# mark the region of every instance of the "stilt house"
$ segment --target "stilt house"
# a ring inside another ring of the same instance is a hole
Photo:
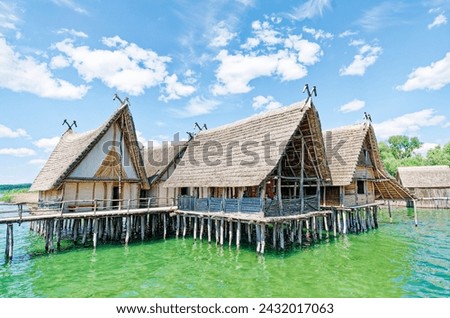
[[[326,161],[324,143],[322,137],[321,126],[318,114],[311,100],[260,114],[228,125],[214,129],[201,131],[189,142],[185,153],[175,170],[163,186],[177,189],[175,193],[180,194],[179,206],[180,210],[220,212],[263,213],[264,216],[277,216],[303,213],[320,210],[320,186],[326,181],[330,181],[330,174]]]
[[[450,208],[450,166],[418,166],[416,167],[399,167],[396,177],[399,182],[412,193],[414,194],[417,199],[417,206],[421,207],[436,208]],[[408,206],[412,206],[412,202],[408,202]]]
[[[70,209],[75,209],[81,206],[93,206],[93,200],[97,200],[98,207],[109,208],[119,206],[124,202],[131,202],[131,206],[138,206],[141,191],[149,190],[149,186],[136,136],[134,123],[127,104],[123,104],[102,126],[94,130],[82,133],[76,133],[70,128],[65,132],[44,166],[34,181],[30,190],[39,192],[39,202],[67,202],[66,207]]]
[[[335,206],[354,207],[374,203],[376,199],[397,200],[403,200],[412,198],[412,195],[393,178],[389,174],[385,169],[382,163],[374,130],[370,122],[366,122],[359,124],[337,128],[324,132],[327,158],[331,175],[332,183],[324,187],[322,195],[322,203],[326,206]]]

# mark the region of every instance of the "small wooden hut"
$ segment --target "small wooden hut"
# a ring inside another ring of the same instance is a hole
[[[329,206],[352,207],[375,203],[376,199],[393,200],[401,200],[412,199],[411,194],[394,179],[389,174],[385,169],[382,163],[374,130],[370,122],[366,121],[364,123],[332,129],[324,132],[324,136],[328,162],[332,179],[332,183],[323,188],[322,201],[324,205]]]
[[[179,207],[182,210],[216,212],[239,212],[246,213],[263,212],[264,216],[282,216],[320,210],[320,186],[326,181],[330,181],[330,173],[326,161],[319,116],[311,100],[260,114],[214,129],[201,131],[189,142],[185,154],[163,187],[176,188],[177,194],[188,194],[180,197]]]
[[[417,197],[416,203],[418,207],[435,208],[450,208],[450,166],[418,166],[416,167],[399,167],[396,177],[399,182],[412,193]],[[412,206],[412,203],[408,201],[408,206]]]
[[[149,186],[136,136],[134,123],[128,105],[124,104],[101,126],[94,130],[82,133],[76,133],[70,128],[65,132],[44,166],[32,184],[31,191],[39,191],[39,202],[56,202],[67,201],[67,208],[75,209],[83,205],[93,205],[89,201],[98,200],[99,207],[109,208],[122,205],[122,201],[130,201],[133,206],[138,205],[141,190],[148,190]]]

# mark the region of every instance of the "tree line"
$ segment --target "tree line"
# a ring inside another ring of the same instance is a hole
[[[399,166],[417,166],[450,165],[450,142],[442,146],[439,145],[429,150],[425,156],[422,155],[416,151],[424,144],[416,137],[410,137],[402,135],[390,136],[387,141],[379,142],[379,148],[382,160],[387,171],[393,176],[395,176]]]

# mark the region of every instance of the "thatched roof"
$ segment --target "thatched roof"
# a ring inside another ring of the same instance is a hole
[[[417,166],[415,167],[399,167],[397,174],[397,179],[404,187],[411,188],[450,188],[450,166]]]
[[[161,145],[149,148],[148,147],[144,148],[142,155],[144,163],[146,173],[151,183],[156,182],[167,170],[174,161],[177,160],[178,156],[181,156],[187,145],[187,141],[176,142],[164,143]]]
[[[315,157],[316,167],[322,179],[329,179],[330,175],[326,162],[320,123],[317,112],[311,101],[297,103],[290,106],[277,109],[253,116],[243,120],[210,130],[202,131],[191,140],[183,157],[176,169],[166,183],[165,187],[227,187],[258,186],[276,168],[277,164],[282,157],[286,146],[296,132],[300,129],[305,129],[301,133],[309,137],[306,146]]]
[[[351,183],[355,175],[359,157],[363,149],[365,142],[371,151],[371,159],[375,176],[375,184],[376,190],[379,196],[384,199],[400,199],[413,198],[407,189],[403,188],[386,170],[382,162],[374,130],[370,122],[341,127],[330,130],[324,132],[324,137],[327,155],[327,160],[331,174],[332,182],[332,186],[345,186]]]
[[[78,165],[87,155],[106,133],[112,125],[122,118],[125,126],[124,131],[124,141],[128,143],[130,155],[133,164],[142,183],[143,187],[147,188],[148,184],[141,156],[139,149],[133,120],[127,104],[120,108],[101,126],[94,130],[82,133],[75,133],[72,129],[68,129],[63,135],[44,166],[32,184],[30,191],[44,191],[52,189],[56,189],[62,184],[65,179]]]

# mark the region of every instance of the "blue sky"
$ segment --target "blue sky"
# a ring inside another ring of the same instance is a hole
[[[379,142],[394,134],[417,136],[425,143],[423,151],[435,145],[450,142],[450,106],[450,1],[438,0],[407,1],[285,0],[168,1],[164,0],[142,1],[20,0],[16,1],[0,0],[0,183],[32,182],[66,127],[62,125],[63,120],[77,120],[79,132],[94,129],[103,123],[120,105],[111,99],[116,92],[123,98],[128,95],[140,140],[169,141],[177,131],[183,139],[188,131],[194,131],[194,122],[214,127],[304,99],[302,90],[305,83],[317,86],[318,96],[314,99],[324,130],[362,121],[364,111],[371,114]]]

